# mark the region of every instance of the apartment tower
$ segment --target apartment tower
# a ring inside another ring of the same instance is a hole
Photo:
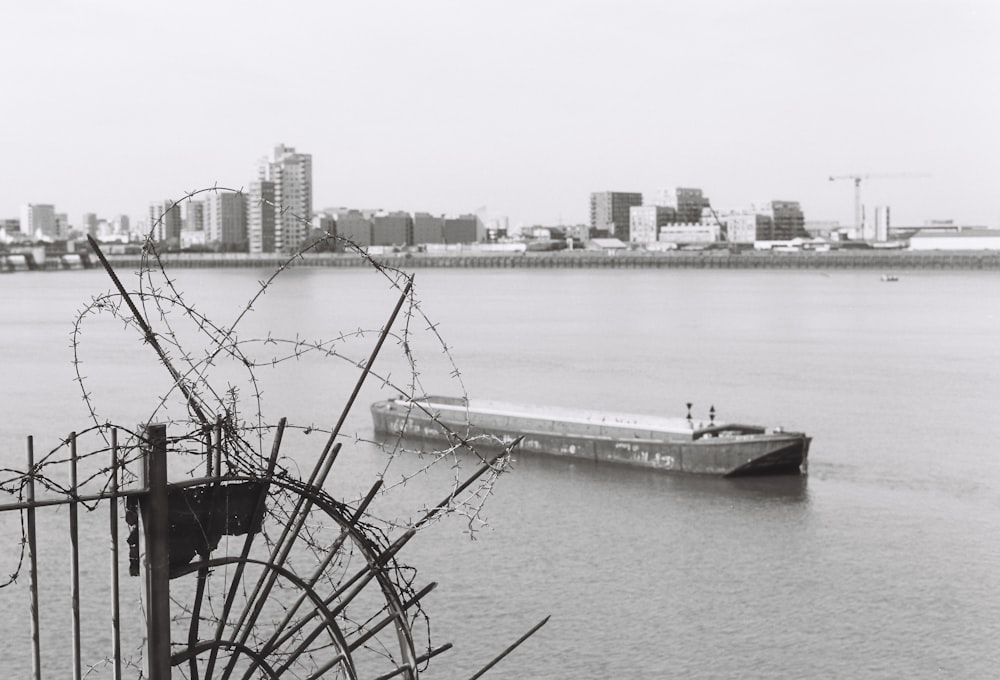
[[[590,224],[593,235],[605,234],[626,242],[630,240],[630,207],[642,205],[642,193],[614,192],[591,192],[590,199]]]
[[[294,148],[280,144],[274,148],[274,156],[272,160],[262,160],[258,172],[258,181],[273,184],[275,222],[274,229],[274,252],[294,252],[302,247],[307,237],[313,212],[312,207],[312,160],[310,154],[297,153]],[[254,242],[253,235],[250,243]]]
[[[207,209],[206,238],[207,242],[216,246],[223,252],[247,252],[247,198],[242,192],[218,191],[211,194],[207,200]]]
[[[274,181],[259,180],[250,184],[246,197],[246,206],[245,210],[246,218],[248,245],[248,252],[254,254],[280,252],[277,216],[276,190]]]

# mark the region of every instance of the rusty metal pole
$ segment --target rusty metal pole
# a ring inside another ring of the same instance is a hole
[[[166,438],[166,424],[151,424],[145,428],[146,448],[144,459],[146,491],[146,503],[142,504],[145,545],[146,584],[148,608],[147,617],[147,661],[150,680],[169,680],[171,670],[170,647],[169,570]]]

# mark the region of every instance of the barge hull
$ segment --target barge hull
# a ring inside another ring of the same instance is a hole
[[[669,441],[634,437],[629,439],[532,430],[522,427],[515,429],[506,428],[499,424],[483,427],[465,422],[453,422],[440,414],[435,414],[437,422],[419,408],[407,409],[388,402],[378,402],[371,407],[375,434],[395,435],[432,442],[455,442],[445,428],[454,432],[464,439],[475,439],[476,444],[488,447],[503,447],[522,437],[518,452],[555,456],[577,460],[628,465],[676,473],[727,476],[798,474],[804,473],[810,439],[801,433],[779,433],[732,436],[706,437],[685,441]]]

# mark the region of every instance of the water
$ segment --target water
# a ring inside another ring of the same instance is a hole
[[[431,527],[407,547],[404,559],[441,586],[426,601],[436,643],[453,641],[457,648],[433,661],[426,677],[465,678],[548,613],[550,622],[486,677],[581,678],[803,678],[994,678],[1000,663],[1000,418],[1000,279],[993,273],[911,272],[896,283],[881,283],[878,272],[419,270],[415,284],[425,313],[439,324],[470,395],[511,401],[678,415],[690,400],[699,418],[714,404],[721,418],[803,429],[814,437],[808,478],[744,480],[687,478],[556,460],[519,458],[485,506],[489,525],[470,539],[460,518]],[[0,278],[0,344],[3,348],[4,417],[0,423],[1,467],[21,465],[25,435],[33,433],[43,449],[67,431],[88,425],[67,348],[74,311],[109,285],[101,272],[18,273]],[[396,298],[368,272],[302,269],[289,272],[260,301],[243,334],[330,338],[343,329],[379,328]],[[116,322],[97,319],[83,327],[84,365],[101,411],[116,422],[139,422],[167,380],[149,352]],[[335,365],[306,362],[266,377],[267,415],[305,423],[331,423],[353,384]],[[230,320],[268,271],[191,271],[177,272],[178,285],[213,319]],[[349,441],[338,464],[333,489],[350,497],[369,486],[386,461],[370,446]],[[408,483],[386,511],[413,516],[446,493],[451,471],[438,471]],[[413,320],[427,392],[457,393],[448,362]],[[12,646],[2,662],[15,678],[28,673],[27,624],[18,614],[0,626]],[[371,384],[347,422],[345,432],[369,436],[368,402],[385,395]],[[23,587],[14,597],[0,590],[4,612],[27,611]],[[405,365],[387,351],[384,370],[405,377]],[[404,459],[388,478],[419,464]],[[301,452],[304,468],[321,442]]]

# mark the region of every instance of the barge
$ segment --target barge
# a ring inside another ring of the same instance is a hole
[[[453,444],[462,439],[491,435],[498,446],[506,445],[523,436],[518,452],[543,454],[599,463],[616,463],[677,473],[730,476],[803,474],[807,471],[808,453],[811,438],[803,433],[755,425],[715,422],[714,413],[708,424],[697,422],[689,416],[676,418],[546,407],[451,397],[423,397],[416,399],[397,398],[372,403],[371,412],[376,435],[401,435],[406,438]]]

